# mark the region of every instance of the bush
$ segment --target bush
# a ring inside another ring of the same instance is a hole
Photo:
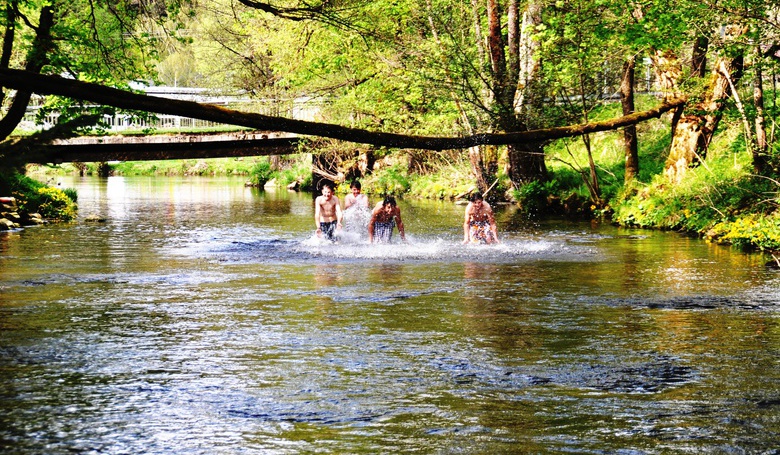
[[[43,187],[36,190],[40,196],[38,210],[42,217],[53,220],[70,221],[76,217],[76,204],[67,195],[64,191],[57,188],[47,187]]]
[[[368,192],[376,194],[403,194],[409,191],[411,185],[401,165],[394,165],[380,170],[376,172],[362,184],[368,188]]]
[[[299,189],[302,191],[312,191],[313,187],[313,179],[311,165],[308,161],[299,158],[288,167],[278,172],[276,176],[279,186],[287,187],[289,185],[294,182],[299,182]]]
[[[541,213],[546,209],[548,197],[550,193],[548,186],[543,182],[537,181],[533,181],[522,186],[518,189],[514,191],[514,196],[523,211],[527,214],[537,214]]]
[[[0,173],[0,194],[15,196],[19,210],[24,213],[40,213],[44,218],[61,221],[69,221],[75,218],[77,213],[76,198],[76,191],[72,189],[61,189],[47,186],[42,183],[16,172]]]
[[[249,180],[252,185],[258,187],[262,188],[266,183],[274,177],[275,171],[272,170],[271,163],[265,160],[257,162],[250,172],[250,176]]]
[[[756,249],[764,251],[780,251],[780,221],[776,216],[767,217],[753,214],[743,217],[741,217],[732,222],[722,222],[717,224],[707,233],[707,237],[722,243],[729,243],[741,249]]]

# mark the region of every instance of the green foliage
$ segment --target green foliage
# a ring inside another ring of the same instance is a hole
[[[738,248],[747,250],[756,249],[764,251],[780,251],[780,219],[776,216],[762,216],[755,214],[750,214],[743,217],[738,217],[734,221],[717,223],[707,232],[707,236],[720,242],[727,242]]]
[[[522,186],[518,189],[514,191],[514,196],[524,213],[531,215],[537,215],[543,213],[547,206],[548,202],[548,198],[551,194],[551,189],[557,189],[557,182],[550,182],[533,181]]]
[[[404,194],[412,187],[405,170],[402,165],[393,165],[377,171],[368,178],[363,181],[363,187],[368,193],[377,194]]]
[[[443,169],[436,172],[426,174],[410,176],[411,182],[409,191],[411,195],[429,199],[452,199],[460,195],[468,193],[473,187],[473,182],[467,176],[466,169],[459,171],[456,169]]]
[[[286,187],[294,182],[298,182],[300,191],[313,191],[313,176],[310,162],[299,159],[292,163],[292,165],[279,171],[277,175],[277,182],[280,187]],[[304,156],[308,158],[308,154]]]
[[[47,187],[38,188],[38,198],[30,194],[28,202],[38,206],[37,212],[41,214],[44,218],[52,220],[69,221],[75,218],[77,213],[77,208],[75,203],[68,196],[64,191],[57,188]]]
[[[262,160],[255,165],[250,173],[250,178],[249,180],[252,185],[262,188],[266,183],[274,177],[275,172],[272,168],[271,164],[266,160]]]
[[[0,194],[15,196],[20,211],[27,213],[39,213],[45,218],[50,220],[69,221],[75,218],[77,213],[75,190],[71,189],[64,190],[47,186],[42,183],[16,172],[0,172]]]
[[[112,175],[134,176],[145,175],[162,175],[166,176],[187,175],[222,175],[226,176],[243,175],[249,175],[256,162],[256,159],[246,158],[217,158],[213,159],[193,160],[175,160],[122,162],[110,165]],[[91,163],[86,171],[87,175],[97,174],[97,168]]]
[[[616,201],[614,218],[619,224],[680,230],[702,234],[709,232],[717,224],[723,224],[718,230],[724,232],[730,224],[747,215],[761,216],[775,211],[777,207],[776,198],[777,186],[772,180],[749,175],[744,169],[749,169],[749,162],[734,161],[734,157],[724,154],[713,153],[706,164],[690,170],[685,180],[677,185],[670,185],[662,175],[657,176],[652,184],[635,190],[635,194],[621,201]],[[765,203],[755,204],[761,199]],[[717,152],[717,145],[712,151]]]

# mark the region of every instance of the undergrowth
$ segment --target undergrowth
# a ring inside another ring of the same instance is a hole
[[[19,211],[26,214],[39,213],[44,219],[55,221],[71,221],[77,216],[76,191],[72,189],[64,189],[48,186],[43,183],[14,171],[0,172],[0,196],[13,196],[16,200]]]

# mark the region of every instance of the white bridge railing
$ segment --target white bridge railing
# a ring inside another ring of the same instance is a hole
[[[148,95],[179,100],[195,101],[200,103],[219,105],[244,112],[250,112],[309,121],[316,121],[323,101],[307,97],[301,97],[293,99],[253,99],[240,95],[225,95],[215,94],[207,89],[168,87],[147,87],[142,90]],[[221,123],[172,115],[158,114],[148,120],[123,114],[117,114],[112,116],[105,116],[104,121],[110,132],[139,131],[151,129],[162,131],[202,130],[224,130],[226,125]],[[35,131],[52,127],[59,121],[60,114],[56,112],[49,113],[42,118],[38,116],[43,103],[43,99],[37,99],[28,108],[24,118],[17,128],[24,131]]]

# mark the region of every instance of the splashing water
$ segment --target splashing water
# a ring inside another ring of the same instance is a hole
[[[545,260],[590,261],[597,260],[601,253],[589,245],[573,244],[563,238],[505,238],[502,243],[493,245],[463,244],[451,237],[407,235],[407,242],[403,241],[395,234],[391,243],[371,244],[364,234],[345,230],[338,231],[336,242],[320,238],[314,234],[303,237],[284,238],[267,231],[237,228],[231,230],[191,233],[170,240],[170,245],[165,248],[168,254],[193,258],[215,259],[222,262],[281,262],[307,260],[319,260],[324,262],[373,261],[385,262],[400,261],[450,262],[475,261],[494,263],[502,263],[526,260]]]

